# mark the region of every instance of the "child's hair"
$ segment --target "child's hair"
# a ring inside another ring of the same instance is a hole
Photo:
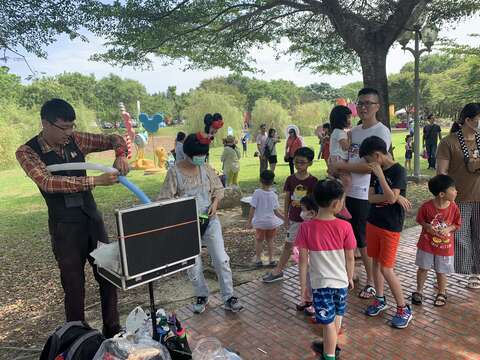
[[[324,123],[322,126],[323,129],[330,131],[330,123]]]
[[[377,136],[372,136],[367,138],[361,143],[361,145],[359,151],[359,156],[362,158],[366,156],[371,155],[376,152],[380,152],[383,154],[387,154],[387,146],[384,140]]]
[[[330,206],[333,201],[342,199],[344,193],[344,189],[342,183],[335,179],[327,178],[326,179],[319,181],[316,185],[313,193],[315,200],[319,207],[326,208]]]
[[[429,180],[428,185],[429,190],[434,196],[438,196],[441,192],[446,192],[448,188],[456,186],[454,181],[450,176],[441,174],[433,177]]]
[[[268,132],[268,137],[274,137],[272,136],[276,133],[276,129],[272,128],[270,128]]]
[[[406,135],[405,140],[407,143],[409,139],[413,138],[413,135],[409,134],[407,135]]]
[[[314,151],[311,149],[307,147],[301,147],[296,150],[294,154],[294,158],[298,156],[299,157],[303,157],[307,158],[309,162],[312,162],[314,158]]]
[[[180,131],[181,132],[178,132],[176,137],[176,141],[180,142],[184,140],[186,138],[186,134],[184,132]]]
[[[273,171],[269,170],[265,170],[261,172],[260,176],[260,180],[263,185],[269,186],[273,184],[275,175]]]
[[[311,211],[315,211],[313,212],[317,213],[319,209],[319,207],[314,198],[312,195],[309,195],[302,197],[300,201],[300,204],[304,206],[306,210]]]
[[[348,117],[352,114],[351,110],[347,107],[345,106],[339,105],[334,107],[331,111],[329,119],[330,119],[330,130],[332,131],[335,129],[340,129],[342,130],[348,127]]]

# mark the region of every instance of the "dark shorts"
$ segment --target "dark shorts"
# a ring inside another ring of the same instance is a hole
[[[277,155],[272,155],[268,157],[268,163],[271,164],[276,164],[277,162]]]
[[[315,314],[317,322],[324,325],[330,324],[334,322],[336,316],[344,316],[346,308],[346,303],[348,291],[348,288],[321,288],[317,289],[312,289],[313,299],[313,303],[315,310]]]
[[[407,160],[411,160],[413,156],[413,154],[412,150],[406,150],[405,155],[405,159]]]
[[[350,220],[354,233],[357,243],[357,248],[364,248],[367,246],[366,239],[366,226],[367,220],[369,213],[370,208],[370,204],[368,200],[364,200],[348,197],[346,199],[346,206],[352,217]]]

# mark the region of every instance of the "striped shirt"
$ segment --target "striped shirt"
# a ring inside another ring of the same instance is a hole
[[[325,288],[344,288],[349,286],[348,277],[346,269],[345,250],[351,250],[356,248],[356,242],[351,225],[346,221],[340,219],[326,220],[314,219],[301,224],[296,239],[296,247],[308,249],[309,255],[309,270],[312,289]]]
[[[81,177],[53,175],[47,171],[46,166],[37,153],[32,148],[27,145],[21,145],[16,152],[16,158],[25,172],[43,191],[51,193],[71,193],[89,190],[94,188],[94,176]],[[125,155],[127,151],[126,143],[122,136],[116,135],[107,135],[77,132],[73,132],[72,138],[84,155],[94,152],[97,152],[114,149],[117,156]],[[38,137],[38,142],[43,153],[54,151],[64,159],[63,147],[52,147],[48,144],[40,133]]]

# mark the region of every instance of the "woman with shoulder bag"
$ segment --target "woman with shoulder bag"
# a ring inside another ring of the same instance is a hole
[[[206,160],[209,150],[209,145],[204,142],[202,136],[198,134],[190,134],[184,141],[183,148],[186,158],[180,161],[173,167],[169,169],[164,183],[156,200],[192,196],[196,198],[197,208],[201,225],[202,244],[206,245],[217,275],[224,304],[224,308],[233,312],[238,312],[243,308],[238,300],[234,295],[232,276],[229,258],[225,250],[221,224],[216,213],[218,204],[224,195],[224,189],[214,169],[207,164]],[[189,277],[193,284],[196,302],[193,306],[194,313],[202,313],[208,303],[209,290],[203,274],[202,257],[197,257],[194,267],[187,271]]]
[[[264,154],[267,158],[268,164],[269,162],[270,170],[275,173],[276,164],[278,161],[277,159],[276,144],[280,142],[276,133],[276,131],[274,128],[270,128],[268,132],[268,136],[266,141],[265,143],[265,147]]]
[[[461,111],[458,119],[453,125],[449,135],[443,139],[439,145],[437,153],[437,174],[446,174],[453,178],[458,192],[457,201],[461,214],[462,222],[461,227],[455,234],[455,246],[454,265],[456,273],[467,275],[467,288],[480,288],[480,128],[480,103],[468,103]]]

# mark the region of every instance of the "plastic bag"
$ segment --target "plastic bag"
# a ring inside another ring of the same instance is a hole
[[[234,352],[223,347],[221,343],[217,338],[211,337],[207,337],[201,339],[198,341],[194,351],[192,353],[192,359],[195,360],[241,360],[240,356]]]
[[[104,341],[92,360],[171,360],[169,353],[165,346],[147,337],[135,338],[131,336],[125,337],[117,337]]]
[[[118,242],[106,244],[99,242],[97,248],[89,254],[95,259],[94,263],[98,266],[115,272],[116,273],[121,274],[122,270],[121,271],[120,256]]]

